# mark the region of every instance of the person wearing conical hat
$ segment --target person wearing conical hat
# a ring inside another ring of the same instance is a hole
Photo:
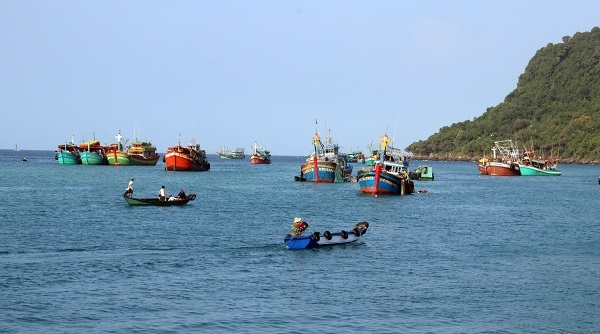
[[[302,221],[302,219],[298,217],[296,217],[293,223],[291,228],[291,232],[292,236],[303,236],[304,231],[310,226],[310,224],[306,222]]]

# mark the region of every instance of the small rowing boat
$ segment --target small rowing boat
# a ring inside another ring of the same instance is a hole
[[[288,249],[303,249],[334,245],[344,244],[353,242],[357,240],[366,233],[369,226],[369,222],[358,222],[351,231],[343,230],[339,232],[331,232],[326,230],[322,236],[320,232],[316,231],[311,234],[306,236],[302,235],[298,235],[294,236],[290,234],[286,235],[284,239],[285,245]]]
[[[123,196],[127,203],[131,205],[142,205],[165,206],[177,206],[184,205],[191,201],[195,200],[196,196],[195,194],[188,194],[185,198],[170,200],[161,200],[158,198],[136,198]]]

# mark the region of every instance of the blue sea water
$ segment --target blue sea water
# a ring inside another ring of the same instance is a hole
[[[415,189],[428,189],[429,193],[398,197],[362,195],[357,183],[319,184],[293,181],[304,157],[273,156],[272,165],[251,165],[248,160],[223,160],[209,154],[210,172],[166,172],[161,161],[156,167],[58,165],[52,151],[0,151],[0,191],[5,195],[0,208],[0,332],[15,333],[498,333],[600,333],[600,202],[597,165],[561,165],[561,177],[481,177],[474,162],[411,162],[411,169],[423,163],[434,167],[435,181],[416,181]],[[312,223],[310,231],[351,229],[359,220],[371,223],[368,232],[356,243],[319,249],[295,251],[286,249],[282,241],[296,215]],[[162,185],[175,195],[181,187],[199,197],[183,207],[133,207],[120,198],[130,178],[135,177],[135,197],[155,197]],[[19,161],[26,153],[28,162]]]

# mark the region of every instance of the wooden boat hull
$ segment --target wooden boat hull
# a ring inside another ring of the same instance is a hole
[[[68,165],[81,164],[81,160],[79,155],[72,152],[66,151],[62,150],[64,151],[60,151],[56,152],[56,160],[58,160],[58,163]]]
[[[134,198],[124,197],[125,201],[130,205],[134,205],[167,206],[179,206],[184,205],[191,201],[195,200],[196,196],[195,194],[190,194],[184,199],[180,199],[171,201],[165,200],[167,201],[162,201],[157,198]]]
[[[520,174],[523,176],[559,176],[562,174],[561,171],[554,169],[542,169],[538,168],[528,165],[521,164],[520,167]]]
[[[158,154],[153,157],[149,158],[145,158],[141,156],[133,155],[124,152],[116,151],[111,152],[107,153],[107,160],[109,165],[125,165],[148,166],[155,166],[159,160],[159,156]]]
[[[288,234],[284,238],[284,244],[289,249],[304,249],[345,244],[357,241],[360,237],[366,233],[369,226],[368,222],[359,222],[351,231],[344,230],[334,233],[326,231],[322,234],[319,232],[314,232],[310,235],[306,236],[293,236]]]
[[[196,159],[188,152],[184,150],[177,151],[173,150],[169,150],[165,155],[165,162],[166,170],[171,171],[206,171],[210,170],[210,162]]]
[[[82,164],[91,165],[104,165],[108,164],[108,161],[105,156],[100,154],[96,152],[86,151],[80,153],[81,161]]]
[[[258,155],[252,155],[250,158],[250,163],[253,164],[271,164],[271,160],[269,157]]]
[[[301,164],[301,175],[305,181],[311,182],[332,183],[336,180],[336,173],[337,163],[333,161],[317,161],[316,163],[312,162],[309,162]]]
[[[382,170],[378,178],[376,174],[376,170],[372,170],[364,171],[360,171],[357,176],[358,181],[361,193],[367,194],[398,195],[406,195],[414,193],[414,183],[412,180],[406,179],[392,173],[389,173],[384,170]]]
[[[504,176],[521,176],[520,168],[518,163],[507,163],[495,161],[491,161],[487,162],[478,162],[478,168],[481,175]]]
[[[419,166],[419,167],[409,174],[410,178],[413,180],[429,181],[433,181],[434,179],[434,175],[433,170],[431,166]]]

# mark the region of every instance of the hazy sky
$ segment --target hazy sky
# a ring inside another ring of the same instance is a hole
[[[179,134],[183,145],[193,136],[208,153],[215,153],[221,145],[246,148],[247,153],[255,140],[276,155],[306,155],[312,151],[311,139],[316,129],[324,136],[327,129],[346,153],[356,148],[366,151],[368,145],[386,132],[395,139],[395,146],[403,148],[416,141],[426,139],[443,127],[482,115],[488,107],[495,106],[516,87],[517,80],[536,51],[550,43],[560,43],[563,36],[589,31],[600,24],[598,1],[505,0],[501,1],[290,1],[282,0],[198,1],[54,1],[0,0],[0,148],[52,150],[74,136],[76,143],[95,138],[109,144],[120,129],[125,138],[151,141],[162,152],[178,142]]]

